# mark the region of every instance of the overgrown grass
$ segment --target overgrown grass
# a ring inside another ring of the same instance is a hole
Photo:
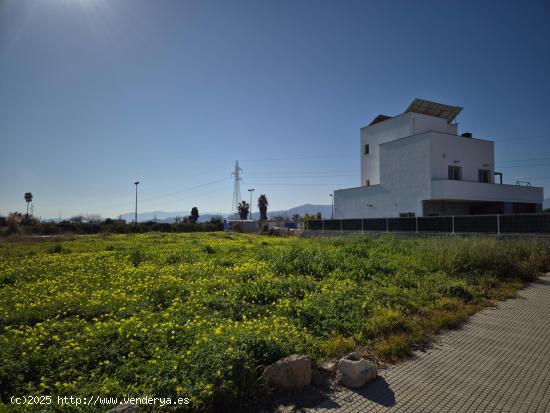
[[[154,395],[160,397],[190,397],[190,411],[251,411],[266,399],[266,389],[257,375],[257,368],[293,353],[308,353],[315,361],[338,356],[356,348],[389,361],[407,356],[413,348],[427,344],[432,336],[442,329],[453,327],[484,306],[514,294],[522,285],[550,267],[549,243],[542,240],[514,241],[449,237],[400,240],[390,237],[371,239],[366,237],[313,239],[298,239],[231,234],[150,234],[142,235],[115,235],[54,242],[0,244],[0,394],[4,403],[10,395],[39,394],[86,396]]]

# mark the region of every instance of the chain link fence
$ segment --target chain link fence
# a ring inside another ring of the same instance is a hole
[[[550,214],[540,213],[541,214],[479,215],[445,216],[427,217],[387,218],[314,220],[304,221],[304,230],[308,231],[373,232],[397,232],[420,233],[463,233],[502,234],[550,234]]]

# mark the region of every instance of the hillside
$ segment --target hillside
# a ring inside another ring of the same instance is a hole
[[[270,211],[268,208],[268,218],[272,218],[278,216],[285,216],[290,218],[295,214],[302,216],[306,214],[315,214],[320,211],[324,219],[325,218],[330,218],[331,214],[331,205],[323,205],[306,204],[294,207],[287,210],[280,210]],[[190,211],[164,211],[158,210],[156,211],[151,211],[138,213],[138,221],[143,222],[153,220],[160,222],[173,223],[176,217],[186,217],[190,215]],[[218,216],[227,217],[229,213],[213,212],[207,212],[203,214],[199,211],[200,216],[198,222],[205,222],[210,221],[213,217]],[[134,213],[130,212],[122,215],[122,218],[129,222],[134,221]],[[256,205],[254,205],[253,212],[253,219],[259,219],[259,213]]]

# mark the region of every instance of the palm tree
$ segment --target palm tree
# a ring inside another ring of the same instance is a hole
[[[239,203],[238,206],[238,212],[241,220],[246,220],[249,212],[249,204],[245,201],[241,201],[240,205]]]
[[[27,203],[27,210],[26,215],[28,218],[28,214],[29,204],[32,202],[33,196],[31,192],[27,192],[26,194],[25,192],[24,198]]]
[[[189,219],[192,223],[196,223],[199,217],[199,212],[197,207],[193,207],[191,211],[191,216],[190,214]]]
[[[267,220],[267,210],[268,202],[267,198],[265,194],[262,194],[258,199],[258,206],[260,213],[260,220]]]

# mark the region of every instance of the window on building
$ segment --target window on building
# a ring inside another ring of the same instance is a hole
[[[462,180],[462,172],[461,174],[462,167],[458,166],[454,166],[450,165],[449,167],[448,165],[448,179],[451,180]]]
[[[483,169],[479,169],[478,172],[478,181],[482,183],[490,183],[490,170]]]
[[[365,186],[370,186],[370,181],[368,178],[365,182]]]
[[[364,154],[367,155],[369,154],[369,144],[365,144],[364,147]]]

